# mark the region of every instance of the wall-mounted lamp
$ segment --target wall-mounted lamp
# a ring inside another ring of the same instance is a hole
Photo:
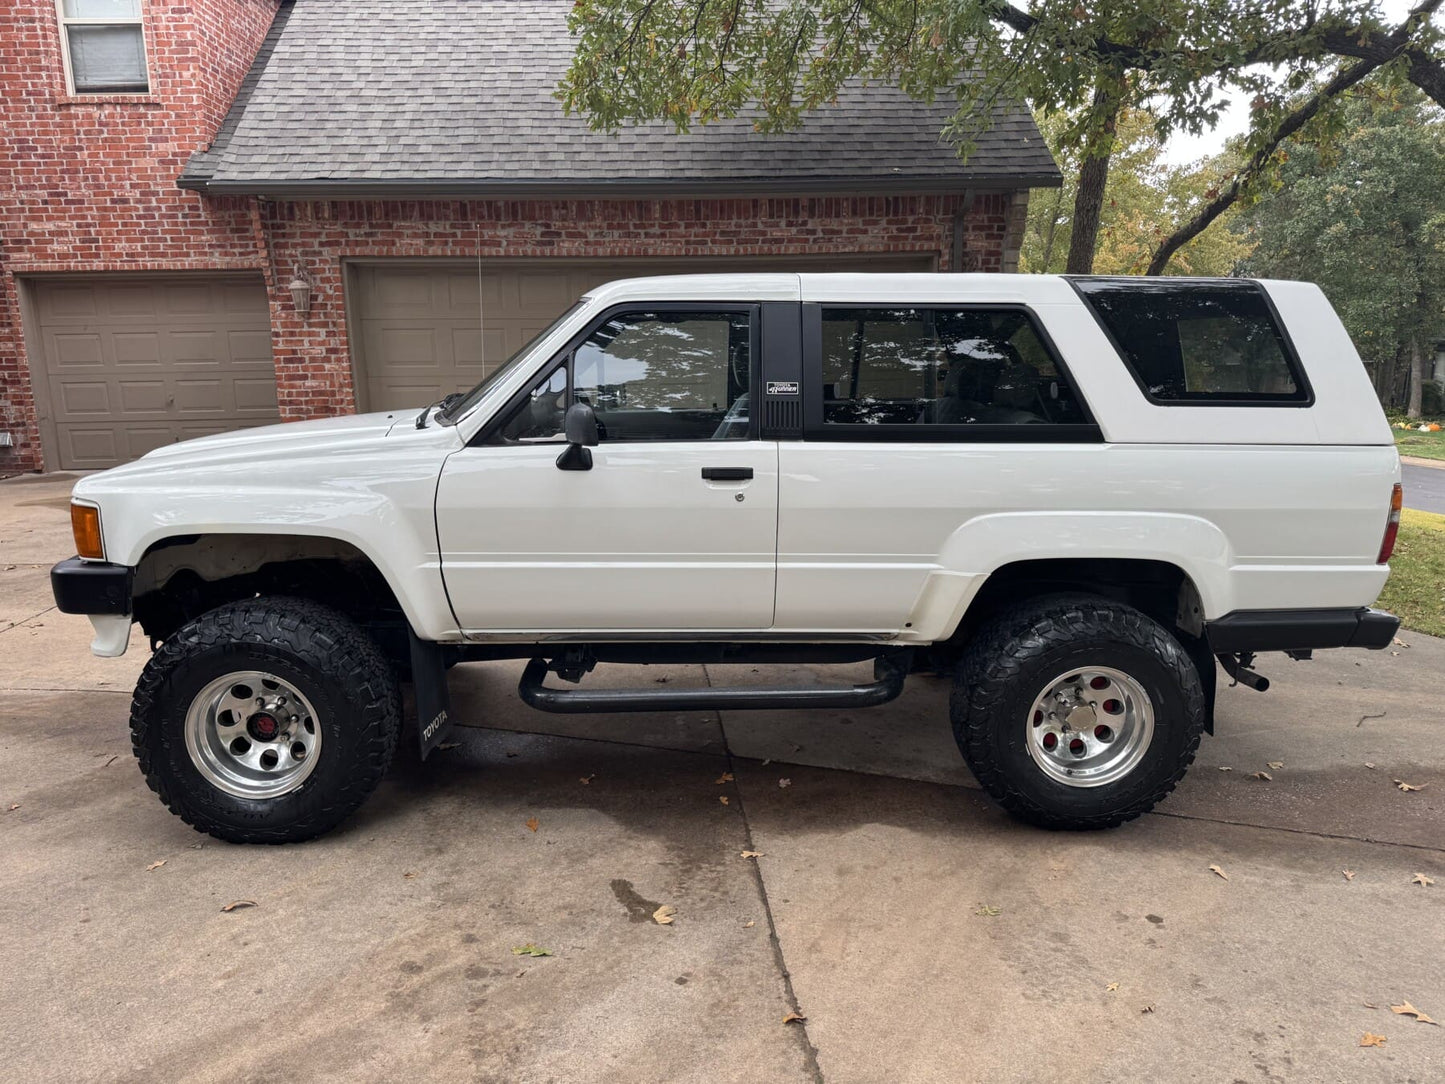
[[[293,276],[287,287],[292,297],[294,310],[301,318],[306,319],[309,315],[313,288],[315,281],[302,264],[298,262],[295,267]]]

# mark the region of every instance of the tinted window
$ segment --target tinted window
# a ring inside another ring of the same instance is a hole
[[[1115,342],[1131,372],[1151,399],[1164,403],[1255,402],[1305,402],[1310,397],[1261,289],[1253,283],[1193,283],[1102,280],[1078,280],[1075,284]]]
[[[705,312],[623,313],[606,321],[538,384],[502,426],[502,440],[517,442],[561,440],[564,411],[571,402],[588,402],[597,414],[601,442],[675,440],[746,439],[749,435],[749,396],[751,361],[751,326],[747,313]]]
[[[1086,422],[1083,408],[1027,315],[1019,310],[882,308],[825,308],[822,313],[823,418],[830,424],[987,425],[1076,424]]]

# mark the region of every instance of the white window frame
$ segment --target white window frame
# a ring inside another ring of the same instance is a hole
[[[67,95],[78,97],[104,97],[108,95],[139,95],[152,93],[153,85],[149,67],[149,58],[144,25],[145,9],[145,0],[137,0],[138,15],[132,19],[103,18],[99,19],[72,17],[65,16],[64,0],[54,0],[58,20]],[[75,84],[68,29],[73,26],[136,26],[141,32],[142,59],[145,71],[146,90],[100,91],[78,90]]]

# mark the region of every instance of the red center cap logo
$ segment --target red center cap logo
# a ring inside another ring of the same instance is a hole
[[[272,716],[265,714],[257,714],[252,721],[256,733],[260,737],[268,739],[275,736],[279,728],[279,724]]]

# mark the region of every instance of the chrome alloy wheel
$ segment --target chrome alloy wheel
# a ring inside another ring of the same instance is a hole
[[[1139,681],[1114,668],[1092,666],[1070,670],[1051,681],[1033,703],[1026,722],[1030,758],[1053,780],[1073,787],[1096,787],[1116,782],[1129,774],[1143,757],[1153,738],[1154,718],[1152,703]]]
[[[187,710],[184,732],[187,750],[194,766],[212,785],[229,794],[246,799],[270,799],[297,789],[313,771],[322,741],[320,722],[312,705],[294,687],[273,674],[256,671],[236,671],[213,680],[198,693]]]

